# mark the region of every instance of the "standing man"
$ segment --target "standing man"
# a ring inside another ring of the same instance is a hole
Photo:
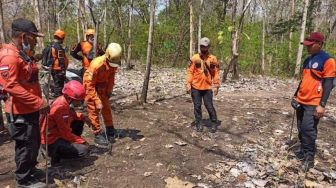
[[[95,135],[95,143],[99,145],[108,145],[109,140],[106,140],[105,134],[101,128],[100,121],[99,115],[102,115],[103,117],[107,135],[114,138],[115,130],[113,123],[111,106],[109,102],[109,99],[112,92],[115,80],[115,76],[117,69],[121,63],[121,57],[122,49],[120,45],[116,43],[110,43],[107,48],[105,54],[94,59],[93,60],[84,74],[84,85],[86,92],[85,103],[86,101],[88,115],[91,122],[93,131]]]
[[[89,150],[89,148],[85,140],[81,136],[83,131],[84,121],[84,115],[81,113],[75,111],[74,108],[80,106],[85,96],[85,91],[83,85],[77,81],[73,80],[67,83],[66,83],[62,91],[63,95],[55,99],[51,105],[50,113],[48,115],[48,151],[51,158],[51,166],[57,166],[60,162],[61,158],[77,158],[86,156]],[[43,118],[41,125],[41,143],[44,147],[45,145],[46,118]]]
[[[62,46],[65,36],[65,32],[62,30],[56,30],[54,34],[54,40],[52,44],[51,45],[51,55],[53,62],[51,69],[51,73],[54,83],[53,94],[52,94],[54,98],[55,98],[62,95],[62,90],[64,86],[66,75],[66,70],[68,66],[69,61],[65,54],[65,50]]]
[[[210,40],[205,37],[200,40],[200,53],[193,56],[190,61],[187,71],[187,93],[191,94],[194,106],[195,122],[196,129],[199,133],[203,131],[203,125],[201,124],[202,116],[202,108],[201,110],[202,99],[206,108],[209,114],[209,117],[211,121],[211,126],[210,130],[213,134],[217,129],[217,117],[215,109],[213,105],[213,93],[215,96],[218,94],[219,84],[219,64],[216,57],[209,53],[210,44]]]
[[[93,48],[94,44],[94,37],[95,31],[92,29],[88,29],[85,33],[86,40],[79,43],[71,50],[70,55],[76,59],[80,61],[82,61],[82,65],[81,74],[83,75],[86,70],[89,66],[94,57],[94,53],[95,53]],[[98,48],[97,53],[98,55],[102,55],[105,53],[104,52],[101,48],[97,47]],[[81,55],[78,55],[79,52],[81,52]]]
[[[303,169],[308,170],[314,166],[314,158],[316,150],[317,126],[320,118],[324,115],[326,106],[332,87],[336,68],[335,61],[329,54],[322,50],[324,42],[324,37],[322,33],[318,32],[312,32],[309,37],[304,40],[303,45],[305,45],[310,56],[306,58],[303,64],[303,68],[301,81],[292,101],[292,106],[296,109],[297,117],[298,136],[301,144],[299,152],[296,153],[299,159],[303,161]]]
[[[34,22],[21,18],[12,21],[12,42],[8,44],[4,44],[0,51],[0,83],[3,88],[3,92],[7,93],[10,97],[6,100],[5,109],[8,125],[9,132],[12,138],[15,142],[15,147],[16,177],[17,187],[46,187],[45,183],[41,182],[35,177],[35,173],[39,171],[36,168],[38,151],[40,146],[39,113],[46,114],[48,107],[47,101],[42,99],[40,85],[38,79],[38,69],[34,60],[30,58],[37,42],[37,37],[43,37],[44,35],[39,33]]]

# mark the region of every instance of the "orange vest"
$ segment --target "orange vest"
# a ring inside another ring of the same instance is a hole
[[[87,41],[83,41],[81,42],[80,43],[80,44],[83,56],[82,67],[83,65],[84,69],[87,69],[88,68],[92,59],[89,58],[93,58],[93,55],[91,51],[93,47],[92,44]],[[90,57],[91,55],[92,57]]]

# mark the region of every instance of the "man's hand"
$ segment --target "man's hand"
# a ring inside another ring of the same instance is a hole
[[[314,114],[314,117],[315,115],[318,119],[319,118],[323,117],[325,112],[325,108],[319,105],[316,107],[316,110]]]
[[[43,55],[41,54],[36,54],[32,57],[34,57],[35,61],[40,61],[43,57]]]
[[[100,103],[96,105],[96,109],[101,110],[103,107],[104,106]]]
[[[39,110],[40,114],[46,115],[46,114],[50,112],[50,107],[46,100],[47,99],[43,99],[43,102]]]
[[[219,89],[219,87],[217,87],[213,89],[214,95],[217,96]]]

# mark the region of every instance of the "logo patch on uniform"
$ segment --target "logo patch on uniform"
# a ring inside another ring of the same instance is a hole
[[[1,75],[4,80],[7,80],[9,77],[9,72],[7,71],[1,71]]]
[[[318,66],[318,62],[314,62],[316,63],[313,63],[312,68],[316,69]]]
[[[9,66],[7,65],[2,65],[4,66],[0,66],[0,71],[9,70]]]

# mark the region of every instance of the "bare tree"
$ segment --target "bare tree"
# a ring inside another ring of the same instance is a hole
[[[199,45],[201,37],[202,25],[202,17],[204,9],[203,4],[203,0],[200,0],[200,10],[199,17],[198,22],[199,20],[198,25],[198,53],[200,53],[200,45]]]
[[[127,69],[131,69],[132,68],[131,63],[131,51],[132,47],[131,49],[132,41],[132,20],[133,4],[133,0],[130,0],[129,5],[129,14],[128,31],[128,41],[127,58]]]
[[[189,51],[189,57],[191,58],[193,56],[194,52],[194,26],[193,19],[194,15],[193,10],[193,5],[192,0],[189,0],[188,2],[189,6],[190,16],[190,36]]]
[[[243,9],[239,19],[238,26],[236,26],[236,22],[234,21],[233,31],[231,35],[232,38],[231,43],[232,47],[231,48],[231,58],[228,67],[223,72],[222,82],[225,82],[227,77],[227,75],[231,67],[233,66],[233,77],[234,79],[238,79],[239,78],[239,74],[237,69],[239,53],[238,54],[239,49],[238,47],[240,36],[243,31],[242,29],[243,25],[244,16],[252,0],[248,0],[248,2],[244,5],[243,3]],[[232,20],[235,20],[235,11],[236,11],[235,9],[232,15]],[[235,0],[235,4],[237,5],[237,0]]]
[[[147,96],[149,83],[151,68],[152,53],[153,39],[154,25],[155,7],[155,0],[151,0],[150,3],[150,21],[149,28],[148,41],[147,54],[146,67],[146,71],[144,80],[143,85],[142,92],[140,100],[141,105],[142,104],[147,102]]]
[[[34,13],[35,20],[35,24],[36,24],[38,29],[40,30],[42,29],[41,18],[40,4],[39,0],[34,0],[34,6],[35,14]],[[43,49],[44,47],[43,39],[41,38],[39,38],[37,39],[38,43],[38,48]]]
[[[290,27],[289,36],[288,51],[288,56],[287,67],[286,67],[289,71],[290,66],[290,62],[292,58],[292,48],[293,32],[293,27]],[[289,19],[293,18],[295,13],[295,0],[291,0],[291,13],[290,15],[289,13],[290,17]]]
[[[76,25],[77,33],[77,42],[79,43],[81,41],[80,26],[81,20],[80,15],[81,17],[80,4],[80,0],[77,0],[77,21]]]
[[[94,56],[96,57],[98,52],[97,48],[98,44],[99,32],[99,28],[103,18],[105,14],[104,11],[100,11],[98,14],[98,20],[95,16],[93,12],[92,5],[88,5],[88,7],[90,11],[91,16],[93,24],[94,24],[95,31],[94,38],[93,51],[94,49]]]
[[[105,0],[104,7],[104,14],[103,29],[103,34],[104,44],[103,42],[104,47],[107,46],[107,10],[108,2],[109,1]]]
[[[67,0],[65,3],[64,7],[58,12],[57,13],[57,19],[58,29],[61,29],[61,22],[60,17],[61,13],[65,10],[69,2],[69,0]]]
[[[262,8],[263,9],[262,14],[262,50],[261,67],[261,71],[263,75],[265,72],[265,41],[266,25],[266,5],[267,1],[261,0]]]
[[[4,29],[4,24],[3,13],[2,0],[0,0],[0,43],[4,43],[5,42]]]
[[[307,12],[309,4],[309,0],[305,0],[304,3],[304,7],[302,19],[301,32],[300,37],[300,41],[297,56],[296,65],[294,75],[294,77],[297,77],[299,73],[300,69],[301,59],[302,58],[303,46],[301,43],[304,39],[306,27],[306,24]]]

